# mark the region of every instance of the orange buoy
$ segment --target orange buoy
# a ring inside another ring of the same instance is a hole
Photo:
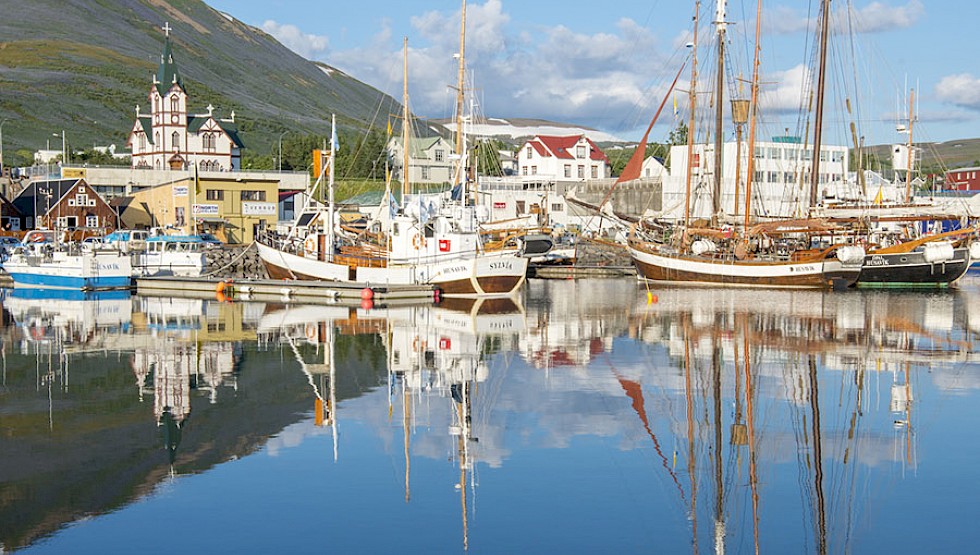
[[[373,300],[369,299],[370,298],[366,298],[361,301],[360,307],[365,310],[369,310],[373,309]]]
[[[230,302],[231,300],[230,296],[232,292],[231,289],[231,284],[230,280],[224,280],[226,281],[221,281],[216,284],[215,293],[216,300],[219,302]]]
[[[370,288],[369,287],[365,287],[361,292],[361,299],[364,300],[373,300],[374,295],[374,291]]]

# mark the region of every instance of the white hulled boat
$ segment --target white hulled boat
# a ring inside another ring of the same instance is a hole
[[[85,290],[121,289],[131,287],[133,272],[130,256],[115,250],[101,249],[94,245],[57,242],[57,232],[50,230],[33,230],[26,234],[21,245],[15,248],[8,259],[3,264],[3,269],[12,277],[15,287],[31,287]]]

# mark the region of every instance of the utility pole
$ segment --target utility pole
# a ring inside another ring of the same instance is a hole
[[[4,175],[3,174],[3,169],[5,168],[3,156],[3,138],[2,131],[3,125],[9,120],[6,118],[0,121],[0,176]]]

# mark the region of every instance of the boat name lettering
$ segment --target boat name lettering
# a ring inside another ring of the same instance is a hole
[[[488,267],[492,270],[507,269],[513,269],[512,263],[509,261],[500,261],[496,262],[491,262]]]
[[[118,263],[100,263],[99,265],[99,269],[102,270],[119,270],[120,268]]]
[[[816,266],[810,265],[799,265],[795,266],[791,266],[790,269],[791,272],[813,272],[817,270]]]
[[[888,260],[884,256],[880,255],[874,255],[866,262],[870,266],[882,266],[889,265]]]
[[[445,269],[444,273],[466,272],[467,268],[466,266],[454,266],[456,267],[452,267]]]

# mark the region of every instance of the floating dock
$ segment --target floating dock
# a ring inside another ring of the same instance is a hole
[[[233,301],[297,302],[313,304],[343,304],[356,305],[367,299],[377,304],[419,303],[434,300],[435,290],[431,285],[394,285],[366,284],[300,280],[268,280],[244,279],[238,280],[206,278],[148,277],[135,279],[137,294],[145,296],[157,296],[210,299]]]
[[[635,266],[587,266],[565,265],[542,265],[540,266],[528,266],[528,278],[553,279],[603,278],[612,278],[636,276]]]

